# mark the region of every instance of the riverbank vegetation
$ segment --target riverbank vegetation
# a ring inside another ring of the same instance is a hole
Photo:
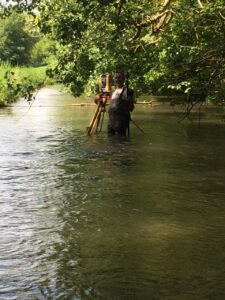
[[[130,75],[130,84],[139,95],[144,93],[158,95],[177,95],[184,96],[185,101],[191,102],[191,107],[196,103],[210,101],[220,105],[225,105],[225,6],[223,0],[207,0],[121,1],[108,1],[102,0],[86,1],[82,0],[76,1],[69,0],[65,2],[57,0],[32,0],[27,5],[27,1],[12,1],[14,5],[2,6],[2,16],[16,10],[21,13],[25,11],[33,18],[32,24],[36,24],[39,32],[57,43],[57,63],[48,68],[48,74],[55,76],[59,81],[68,86],[74,95],[79,95],[86,91],[95,91],[99,73],[106,72],[112,73],[117,69],[128,71]]]
[[[56,42],[52,41],[46,36],[42,35],[37,29],[32,27],[27,14],[13,12],[6,17],[0,20],[0,106],[5,106],[16,100],[20,97],[25,97],[28,101],[32,101],[35,91],[44,85],[53,82],[46,74],[47,69],[55,60]]]
[[[46,67],[23,67],[13,66],[7,63],[2,63],[0,66],[0,106],[4,106],[9,104],[13,102],[20,97],[23,97],[27,99],[27,101],[32,101],[34,96],[35,91],[45,84],[45,82],[49,84],[49,79],[46,79]]]

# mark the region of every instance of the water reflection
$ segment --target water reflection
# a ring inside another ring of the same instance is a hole
[[[46,110],[38,103],[25,117],[19,118],[24,111],[14,109],[13,115],[4,114],[0,119],[1,124],[0,173],[0,228],[2,233],[0,247],[0,298],[5,299],[142,299],[172,300],[181,299],[203,300],[208,299],[224,299],[224,282],[225,242],[223,237],[225,221],[224,200],[225,189],[224,182],[224,126],[214,121],[202,123],[200,127],[186,123],[177,123],[177,116],[165,110],[154,112],[137,108],[135,115],[137,121],[146,132],[148,137],[143,137],[133,127],[130,139],[109,138],[104,134],[90,138],[85,135],[85,127],[94,111],[83,108],[72,109],[66,106],[62,109],[52,104],[59,102],[58,97],[50,97],[51,105]],[[71,101],[63,93],[63,104]],[[49,98],[43,97],[46,105]]]
[[[120,262],[114,266],[119,252],[119,242],[115,245],[115,236],[116,228],[110,228],[109,232],[105,230],[111,224],[115,226],[122,226],[123,218],[119,218],[121,224],[117,224],[118,220],[116,216],[121,209],[121,200],[114,198],[112,202],[112,191],[116,192],[116,196],[122,196],[126,200],[129,195],[121,189],[115,188],[112,167],[113,166],[118,176],[120,172],[119,168],[129,166],[126,162],[130,160],[129,155],[129,148],[124,147],[124,141],[116,141],[112,144],[105,138],[97,140],[87,151],[85,143],[80,143],[78,147],[76,138],[70,136],[69,143],[63,142],[63,151],[58,147],[59,154],[65,151],[65,147],[67,153],[65,160],[60,162],[57,166],[63,171],[58,181],[58,187],[60,187],[62,196],[61,202],[59,216],[63,225],[62,231],[60,232],[61,242],[55,246],[56,253],[53,258],[57,260],[58,269],[56,282],[58,288],[63,290],[69,298],[75,295],[79,298],[88,297],[100,297],[100,292],[96,286],[96,277],[104,278],[103,274],[112,272],[111,267],[121,269]],[[108,258],[107,251],[108,247],[114,249]],[[115,221],[111,216],[115,210]],[[112,163],[112,157],[119,163]],[[121,180],[117,178],[122,188],[123,184]],[[123,239],[120,235],[118,227],[119,241]],[[103,147],[103,139],[105,143]]]

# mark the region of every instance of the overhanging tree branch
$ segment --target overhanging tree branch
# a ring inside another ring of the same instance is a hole
[[[154,14],[153,13],[150,17],[149,15],[146,20],[140,23],[136,24],[136,31],[135,35],[131,38],[131,41],[133,41],[137,39],[140,35],[143,28],[150,27],[151,27],[151,35],[158,33],[159,31],[167,25],[169,24],[173,17],[173,12],[171,8],[169,8],[170,3],[171,5],[172,0],[165,0],[165,1],[162,7],[159,11]]]
[[[198,4],[199,4],[200,8],[203,8],[203,3],[202,5],[201,0],[197,0]]]
[[[126,0],[121,0],[118,7],[118,16],[120,16],[123,5],[126,3]]]
[[[223,21],[225,21],[225,17],[221,12],[218,13],[220,17]]]

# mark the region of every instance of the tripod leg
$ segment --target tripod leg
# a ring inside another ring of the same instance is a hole
[[[102,107],[102,108],[99,115],[97,124],[96,129],[96,133],[99,132],[103,131],[102,130],[104,118],[105,112],[105,107]],[[99,125],[100,125],[100,129],[98,130]]]
[[[103,125],[104,117],[105,113],[105,109],[102,113],[102,117],[101,121],[100,132],[101,132]]]
[[[102,116],[102,112],[101,110],[97,118],[96,131],[96,133],[101,131],[101,128],[99,131],[98,128],[100,123],[101,123]]]
[[[96,120],[98,116],[101,109],[101,104],[99,104],[91,121],[87,129],[87,134],[90,135],[91,135],[92,132],[96,122]]]

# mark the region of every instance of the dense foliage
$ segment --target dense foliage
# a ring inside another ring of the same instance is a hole
[[[29,102],[33,102],[36,91],[42,86],[49,83],[48,78],[46,78],[46,67],[23,67],[13,66],[7,63],[1,63],[0,66],[0,107],[11,103],[20,97],[25,98]]]
[[[29,63],[30,59],[30,52],[32,48],[36,41],[36,39],[30,36],[28,32],[26,32],[25,27],[25,15],[23,14],[19,15],[19,14],[14,13],[10,16],[0,21],[0,61],[7,61],[13,65],[25,65]]]
[[[88,88],[94,88],[98,74],[102,72],[111,72],[119,68],[130,72],[131,83],[137,92],[144,93],[166,94],[171,93],[186,94],[189,99],[204,100],[206,96],[220,103],[224,103],[225,53],[225,6],[223,0],[166,0],[162,1],[124,0],[95,0],[91,1],[83,0],[41,0],[37,1],[10,1],[18,4],[17,9],[27,8],[33,15],[42,33],[50,35],[61,45],[58,51],[58,63],[52,71],[56,74],[62,82],[69,85],[74,94],[78,95]],[[7,8],[3,14],[16,7],[12,6]]]
[[[24,13],[20,13],[14,12],[4,18],[0,19],[0,62],[7,62],[13,66],[17,65],[22,66],[26,65],[35,66],[49,65],[55,61],[55,56],[57,45],[56,41],[52,41],[46,34],[45,36],[40,33],[37,27],[33,22],[33,18],[29,17]]]
[[[54,65],[55,64],[57,48],[57,43],[46,36],[43,36],[35,43],[31,50],[30,57],[30,64],[34,66],[48,66],[52,64]]]

